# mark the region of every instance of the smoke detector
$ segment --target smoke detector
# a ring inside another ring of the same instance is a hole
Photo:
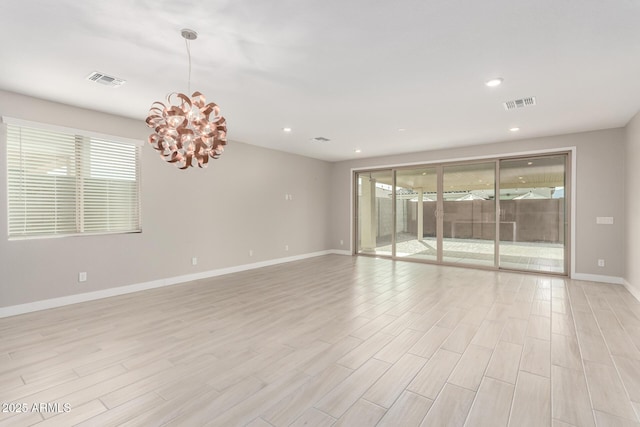
[[[106,86],[115,88],[119,87],[125,83],[125,80],[110,76],[100,72],[94,71],[88,77],[87,75],[87,80],[101,84]]]
[[[518,109],[526,107],[535,106],[536,104],[536,97],[526,97],[523,98],[507,101],[503,103],[505,110],[511,110]]]

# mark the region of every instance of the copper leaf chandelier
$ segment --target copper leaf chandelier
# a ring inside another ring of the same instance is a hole
[[[225,117],[221,116],[219,107],[214,103],[207,103],[204,95],[196,90],[191,96],[181,93],[172,93],[168,96],[166,105],[157,101],[152,104],[146,122],[149,127],[154,128],[154,132],[149,136],[148,141],[161,155],[167,162],[176,164],[180,169],[186,169],[193,166],[204,167],[208,165],[209,156],[213,159],[219,158],[223,151],[227,141],[227,130]],[[194,30],[184,29],[180,32],[185,40],[189,63],[189,69],[188,92],[190,92],[191,66],[190,41],[197,39],[197,34]]]

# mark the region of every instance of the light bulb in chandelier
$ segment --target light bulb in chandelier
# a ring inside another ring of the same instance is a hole
[[[207,103],[204,95],[197,91],[190,96],[180,93],[173,93],[168,96],[166,104],[157,101],[152,104],[146,122],[148,126],[154,128],[154,132],[149,136],[148,141],[161,155],[167,162],[176,164],[181,169],[186,169],[194,166],[207,167],[209,158],[216,159],[223,153],[227,140],[227,130],[225,117],[221,116],[219,107],[214,103]],[[197,35],[193,30],[182,30],[182,35],[186,41],[189,60],[189,84],[191,67],[189,41],[196,39]]]

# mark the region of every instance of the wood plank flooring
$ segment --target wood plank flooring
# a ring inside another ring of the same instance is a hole
[[[438,266],[362,257],[330,255],[183,284],[8,318],[0,320],[0,426],[303,426],[614,426],[640,426],[640,304],[621,286],[551,277]]]

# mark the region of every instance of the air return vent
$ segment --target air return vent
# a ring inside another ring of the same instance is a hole
[[[512,110],[526,107],[535,106],[536,104],[536,97],[527,97],[525,98],[517,99],[508,101],[503,104],[506,110]]]
[[[328,142],[331,140],[327,138],[322,136],[318,136],[311,139],[312,142]]]
[[[119,87],[127,81],[118,78],[101,73],[96,71],[90,74],[87,78],[87,80],[95,82],[106,86],[113,87]]]

